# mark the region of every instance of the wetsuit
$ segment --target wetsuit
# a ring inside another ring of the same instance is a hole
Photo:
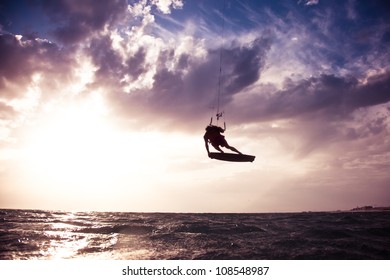
[[[216,126],[214,126],[211,125],[206,128],[206,132],[204,136],[204,137],[208,139],[213,146],[220,146],[224,147],[227,146],[227,141],[226,141],[224,136],[219,133],[223,133],[225,131],[221,128]]]

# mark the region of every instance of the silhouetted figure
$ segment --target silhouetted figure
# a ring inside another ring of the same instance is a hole
[[[218,126],[210,125],[205,128],[206,132],[204,135],[205,146],[208,154],[210,154],[209,147],[209,141],[214,148],[222,153],[224,153],[224,151],[219,147],[225,147],[239,154],[243,154],[235,148],[229,145],[226,140],[224,136],[220,134],[225,132],[224,131],[226,130]]]

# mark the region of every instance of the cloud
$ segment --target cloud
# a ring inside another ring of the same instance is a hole
[[[176,9],[184,7],[183,6],[183,2],[180,0],[153,0],[152,3],[157,6],[158,9],[165,14],[170,14],[171,12],[171,6]]]
[[[61,49],[55,44],[38,38],[16,37],[12,35],[2,35],[0,45],[3,64],[1,86],[5,87],[5,81],[28,83],[36,72],[45,73],[46,77],[59,73],[72,75],[70,68],[78,64],[69,57],[76,54],[89,57],[96,70],[94,74],[95,80],[88,85],[91,89],[99,88],[106,92],[106,96],[124,118],[129,117],[137,119],[159,115],[161,120],[174,123],[190,120],[195,113],[202,119],[206,118],[215,102],[218,90],[220,54],[222,58],[221,97],[222,105],[228,107],[235,116],[236,123],[257,122],[293,118],[336,119],[341,120],[357,109],[385,103],[389,101],[388,89],[389,73],[378,71],[366,76],[363,83],[361,72],[356,75],[351,71],[345,75],[340,71],[332,72],[335,64],[331,61],[336,50],[326,44],[327,40],[315,35],[310,26],[305,26],[304,18],[297,18],[289,14],[283,22],[276,14],[268,13],[269,19],[278,22],[278,28],[242,34],[220,48],[215,43],[209,44],[201,37],[186,33],[167,33],[154,21],[153,8],[167,14],[171,9],[182,8],[182,1],[138,1],[127,5],[122,1],[109,4],[89,2],[76,5],[77,1],[67,0],[54,3],[43,1],[39,2],[54,24],[53,34],[63,43],[69,44],[83,42],[77,46]],[[272,76],[266,76],[266,83],[262,83],[262,75],[270,69],[279,73],[281,86],[274,83]],[[383,70],[375,61],[383,54],[376,49],[374,53],[365,54],[365,60]],[[346,63],[338,67],[345,66],[362,69],[362,63],[351,65]],[[314,12],[314,27],[322,15]],[[282,51],[283,58],[279,61],[276,55]],[[316,45],[310,46],[311,38],[315,38]],[[327,25],[331,26],[332,18],[327,17]],[[23,67],[17,67],[19,61],[24,61]],[[299,63],[306,65],[304,69],[299,68]],[[282,73],[289,66],[292,71]],[[183,23],[183,30],[188,30]],[[327,68],[326,63],[333,65]],[[14,94],[21,91],[13,90]],[[191,25],[191,19],[186,23]],[[345,61],[352,61],[347,57]]]
[[[283,89],[279,89],[260,84],[241,93],[229,107],[229,119],[232,124],[237,124],[243,127],[252,124],[251,130],[245,132],[253,138],[258,139],[265,137],[275,137],[292,153],[298,158],[305,157],[314,152],[328,152],[334,156],[348,150],[358,151],[362,150],[367,151],[366,158],[370,157],[374,154],[380,154],[388,148],[385,139],[390,135],[390,112],[389,108],[390,94],[388,89],[390,85],[390,72],[374,77],[364,84],[352,77],[339,77],[332,75],[324,75],[296,81],[286,81]],[[368,145],[371,149],[367,150]]]
[[[326,139],[333,141],[332,135],[341,138],[347,126],[336,124],[349,118],[355,110],[389,102],[388,90],[389,76],[386,72],[374,73],[370,79],[361,80],[367,73],[363,68],[382,67],[376,63],[376,58],[384,52],[366,52],[362,57],[357,49],[350,48],[348,53],[337,52],[339,47],[350,43],[341,40],[339,44],[333,46],[328,42],[335,42],[335,38],[328,40],[329,32],[333,27],[334,15],[314,13],[311,25],[304,25],[308,22],[303,18],[295,18],[290,15],[290,20],[297,19],[291,23],[283,22],[278,17],[279,29],[264,30],[256,33],[252,32],[242,35],[220,49],[191,34],[162,32],[162,27],[155,22],[151,10],[153,3],[143,1],[133,5],[129,10],[131,15],[139,17],[139,21],[127,29],[115,30],[93,38],[86,50],[97,67],[95,87],[107,87],[109,100],[123,118],[130,118],[140,124],[157,124],[183,129],[188,123],[199,125],[207,119],[210,113],[210,107],[215,106],[215,99],[218,91],[219,67],[219,55],[222,54],[222,59],[221,102],[229,111],[232,123],[239,124],[293,119],[302,123],[296,126],[297,130],[308,128],[311,133],[302,133],[311,141]],[[274,66],[280,75],[281,86],[272,83],[272,77],[267,76],[267,83],[262,83],[262,74]],[[327,26],[315,29],[325,31],[316,36],[312,28],[319,24],[320,19],[325,17]],[[362,60],[369,61],[369,65],[359,64],[351,58],[355,56]],[[282,74],[286,68],[291,67],[291,73]],[[276,54],[283,56],[282,60],[274,64],[278,58]],[[153,36],[158,29],[162,37]],[[301,70],[299,63],[305,66]],[[183,29],[188,31],[183,23]]]
[[[69,72],[72,61],[68,56],[68,52],[63,52],[57,45],[45,40],[37,38],[30,39],[19,35],[5,34],[0,34],[0,59],[2,62],[0,66],[0,88],[2,89],[0,95],[5,98],[10,99],[14,97],[22,96],[25,92],[19,88],[28,85],[32,80],[34,73],[44,73],[46,78],[56,73],[61,73],[62,79]]]
[[[390,72],[386,72],[386,73],[374,76],[369,78],[366,84],[362,85],[363,86],[358,87],[354,93],[348,96],[348,103],[354,108],[358,108],[362,107],[373,106],[386,103],[390,101]]]
[[[152,5],[157,5],[157,2],[140,1],[129,6],[126,18],[128,25],[112,26],[105,31],[94,35],[83,43],[82,52],[89,57],[96,68],[95,80],[89,87],[103,89],[107,94],[108,99],[116,106],[124,117],[141,118],[148,116],[153,119],[156,114],[169,121],[184,119],[190,119],[191,114],[195,113],[204,115],[209,113],[210,106],[215,106],[214,102],[218,88],[220,49],[209,48],[204,39],[180,32],[171,37],[156,37],[153,32],[164,33],[157,25],[151,12]],[[270,45],[270,39],[266,37],[256,37],[244,42],[237,40],[232,44],[222,49],[223,63],[223,74],[222,81],[223,103],[229,102],[234,95],[257,81],[265,62],[265,57]],[[181,5],[172,5],[173,9]]]
[[[258,38],[246,45],[239,47],[234,47],[230,49],[223,49],[221,54],[223,61],[222,60],[223,76],[223,88],[222,92],[228,96],[239,92],[248,86],[254,83],[259,79],[261,71],[264,66],[267,52],[270,48],[270,39],[265,37],[261,38]]]
[[[57,1],[43,0],[39,0],[39,3],[52,23],[54,28],[50,31],[59,42],[66,44],[71,44],[80,42],[91,36],[96,32],[104,30],[105,26],[114,24],[123,17],[127,8],[127,1],[124,0],[102,1],[97,2],[92,0],[81,1],[73,0],[63,0]]]
[[[309,6],[315,5],[319,4],[319,0],[304,0],[303,3],[304,1],[304,5]],[[300,4],[302,1],[299,1]]]
[[[8,105],[3,102],[0,102],[0,120],[4,120],[11,119],[14,117],[16,112],[15,111],[12,107]]]
[[[159,120],[164,120],[168,122],[185,123],[196,116],[203,122],[209,113],[212,106],[216,106],[215,102],[218,90],[220,49],[205,49],[203,41],[183,38],[182,42],[176,49],[164,44],[153,51],[158,51],[157,59],[152,65],[147,58],[152,50],[142,46],[133,54],[122,60],[116,52],[108,47],[98,47],[91,53],[99,68],[97,74],[108,77],[107,72],[115,73],[116,81],[123,89],[115,95],[111,95],[111,101],[122,107],[121,111],[126,115],[136,117],[140,112],[135,108],[142,108],[142,118],[149,114],[152,119],[159,114]],[[265,56],[270,46],[268,38],[257,38],[251,42],[243,44],[234,44],[230,47],[226,47],[221,50],[224,58],[221,88],[221,104],[229,103],[235,95],[258,80],[265,61]],[[150,83],[135,87],[141,80],[150,78]],[[104,59],[105,63],[99,64],[98,57],[112,58],[108,62]],[[125,92],[129,85],[131,89],[127,94]],[[99,51],[106,54],[99,56]]]

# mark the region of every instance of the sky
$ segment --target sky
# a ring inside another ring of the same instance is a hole
[[[77,211],[186,212],[284,212],[346,210],[363,205],[390,206],[390,5],[388,1],[332,0],[245,1],[241,0],[208,1],[204,0],[114,0],[110,1],[48,0],[7,0],[0,3],[0,208],[40,209]],[[234,163],[209,159],[203,141],[204,130],[212,116],[215,124],[228,126],[225,134],[227,141],[242,152],[256,156],[254,163]],[[215,113],[218,100],[225,116],[216,123]]]

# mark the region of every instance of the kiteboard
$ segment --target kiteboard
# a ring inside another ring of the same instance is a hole
[[[214,152],[210,152],[209,155],[210,158],[219,160],[235,162],[253,162],[256,156],[243,154],[229,153],[224,153]]]

